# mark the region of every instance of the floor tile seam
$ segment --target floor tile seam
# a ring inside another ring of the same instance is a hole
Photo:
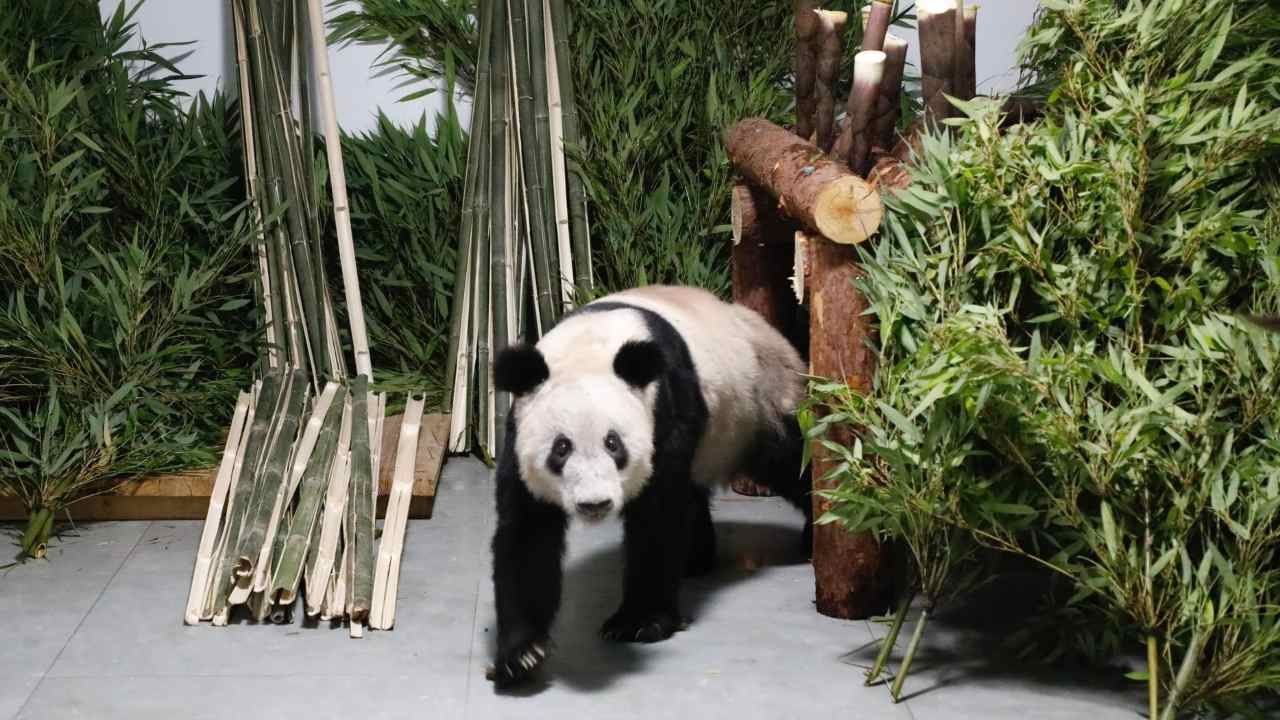
[[[136,551],[153,526],[155,522],[148,522],[138,535],[134,543],[106,582],[102,586],[91,604],[82,615],[75,627],[68,635],[57,653],[40,675],[40,679],[27,695],[17,712],[12,716],[16,719],[21,716],[37,693],[67,648],[83,626],[84,622],[92,613],[108,590],[112,586],[120,572]]]

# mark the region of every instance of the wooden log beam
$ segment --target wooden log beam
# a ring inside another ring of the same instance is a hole
[[[739,122],[729,132],[726,139],[726,149],[731,162],[742,176],[777,199],[786,214],[812,230],[837,243],[854,244],[864,241],[878,230],[883,216],[883,207],[878,194],[866,181],[852,173],[847,166],[826,156],[820,148],[799,138],[765,119],[749,118]]]
[[[853,283],[862,274],[856,263],[856,248],[837,244],[820,237],[810,236],[807,240],[810,265],[810,372],[816,376],[842,381],[859,393],[870,392],[877,359],[871,345],[874,330],[870,318],[864,315],[869,304]],[[850,533],[837,523],[814,526],[812,560],[814,569],[817,610],[824,615],[845,619],[863,619],[882,612],[885,606],[888,557],[871,533]],[[826,477],[838,462],[818,441],[812,447],[814,491],[830,489],[836,484]],[[854,438],[851,430],[843,429],[828,435],[825,439],[845,445],[853,445]],[[832,502],[814,493],[814,518],[821,517],[830,507]]]

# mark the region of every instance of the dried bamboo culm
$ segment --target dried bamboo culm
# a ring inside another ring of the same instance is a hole
[[[960,12],[956,0],[922,0],[916,5],[919,26],[921,65],[921,89],[926,123],[940,126],[942,121],[950,115],[951,106],[945,95],[954,95],[957,14]]]
[[[449,446],[454,453],[474,450],[486,458],[499,454],[510,400],[490,386],[491,363],[497,352],[526,335],[541,336],[576,302],[577,291],[591,288],[590,244],[584,181],[574,156],[578,143],[578,121],[568,44],[570,18],[564,0],[498,0],[481,4],[476,81],[464,191],[451,339],[448,403],[452,410]]]
[[[396,538],[376,572],[374,525],[385,395],[368,391],[373,377],[363,312],[320,0],[232,0],[233,21],[241,100],[247,191],[259,229],[254,250],[258,273],[257,298],[264,339],[254,389],[240,396],[218,470],[192,576],[184,618],[191,625],[207,619],[224,626],[235,612],[257,621],[291,622],[300,597],[307,616],[349,622],[352,636],[361,636],[374,599],[394,592],[406,514],[392,516]],[[352,357],[344,358],[325,270],[326,261],[312,127],[323,132]],[[412,478],[416,455],[401,460],[400,475]],[[321,114],[319,124],[310,117],[313,97]],[[403,497],[394,507],[407,513],[408,499]]]
[[[956,46],[957,50],[956,62],[955,96],[963,100],[973,99],[977,95],[976,82],[976,26],[978,5],[965,5],[957,16],[961,18]]]

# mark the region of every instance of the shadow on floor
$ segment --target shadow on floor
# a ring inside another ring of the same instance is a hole
[[[616,609],[621,600],[623,553],[620,541],[591,550],[584,556],[569,559],[566,564],[561,608],[552,631],[553,651],[539,679],[528,686],[502,693],[520,696],[538,695],[554,682],[584,693],[607,689],[624,676],[644,672],[651,661],[660,661],[665,645],[684,641],[681,632],[657,645],[608,642],[599,636],[599,627]],[[800,527],[737,521],[719,521],[715,523],[717,534],[717,564],[712,574],[685,580],[681,587],[681,612],[695,624],[720,594],[764,568],[808,562],[801,548]],[[486,650],[491,658],[496,649],[496,633],[490,632]]]

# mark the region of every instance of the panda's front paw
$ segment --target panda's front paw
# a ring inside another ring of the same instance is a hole
[[[487,669],[486,677],[494,683],[496,688],[505,689],[519,685],[530,679],[541,667],[548,654],[548,644],[545,640],[520,644],[508,651],[499,653],[494,665]]]
[[[624,609],[617,612],[602,625],[601,634],[605,639],[618,642],[637,642],[650,643],[659,642],[668,638],[676,632],[686,629],[689,624],[688,620],[680,617],[677,613],[667,611],[647,612],[631,612]]]

